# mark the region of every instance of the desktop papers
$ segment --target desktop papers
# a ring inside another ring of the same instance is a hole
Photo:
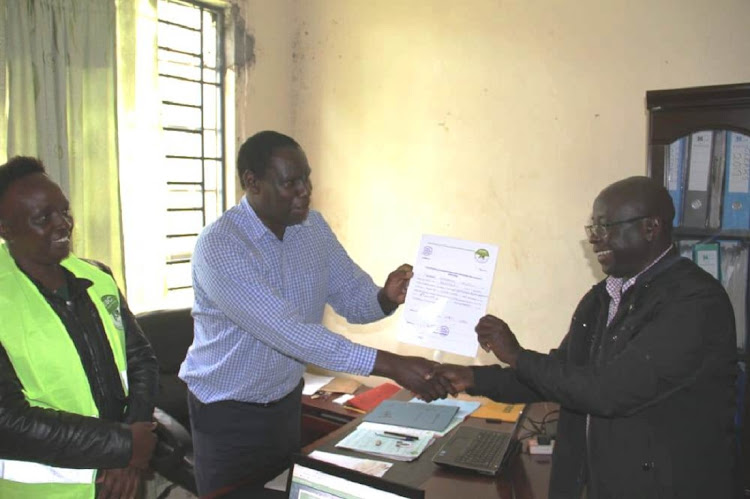
[[[437,405],[443,405],[454,406],[459,409],[449,424],[444,430],[434,432],[436,436],[441,437],[446,435],[451,430],[457,426],[467,417],[479,409],[481,405],[480,401],[461,400],[454,398],[449,398],[437,400],[428,403],[415,397],[408,402],[411,403]]]
[[[393,463],[375,460],[358,458],[316,450],[310,453],[309,457],[363,473],[374,476],[381,477],[393,466]]]
[[[320,451],[314,451],[309,454],[309,457],[345,468],[350,469],[373,476],[382,477],[393,465],[393,463],[375,460],[358,458],[336,454]],[[279,491],[286,491],[289,469],[287,469],[279,475],[265,484],[264,488]]]
[[[494,421],[517,422],[525,406],[524,404],[508,404],[497,402],[485,397],[471,396],[463,393],[458,395],[458,398],[463,401],[474,401],[482,404],[477,410],[470,415],[472,417]]]
[[[386,424],[364,421],[353,432],[336,444],[337,447],[384,457],[395,460],[409,461],[416,458],[438,437],[442,437],[459,424],[469,415],[479,407],[480,402],[451,399],[446,399],[427,403],[415,398],[405,404],[410,405],[414,404],[415,408],[433,406],[447,406],[457,410],[450,424],[441,431],[420,430],[392,424]]]
[[[443,431],[447,428],[458,411],[458,406],[427,404],[416,404],[409,402],[389,400],[385,400],[372,411],[364,417],[364,421],[432,431]]]
[[[303,389],[303,395],[312,395],[319,391],[323,387],[335,379],[333,376],[327,376],[304,372],[303,377],[305,383]]]
[[[431,235],[423,235],[414,267],[414,274],[408,288],[398,340],[407,343],[470,357],[476,356],[478,344],[474,329],[480,318],[485,315],[497,259],[498,247],[493,245]]]
[[[372,427],[373,423],[363,422],[352,432],[334,446],[400,461],[411,461],[417,458],[434,441],[434,432],[409,428],[399,428],[398,434],[390,434]]]

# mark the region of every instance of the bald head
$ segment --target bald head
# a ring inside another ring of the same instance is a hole
[[[587,227],[588,239],[604,272],[613,277],[623,278],[635,276],[648,266],[671,246],[671,233],[674,210],[673,204],[668,192],[662,185],[647,177],[630,177],[608,186],[596,198],[593,205],[591,225]]]
[[[598,198],[606,199],[611,202],[629,206],[635,215],[633,216],[648,215],[660,219],[662,226],[662,234],[671,241],[672,222],[675,215],[675,210],[672,199],[667,189],[660,183],[649,177],[641,176],[633,176],[614,183],[607,187],[599,194]]]

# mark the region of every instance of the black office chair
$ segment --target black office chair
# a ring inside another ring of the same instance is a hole
[[[159,440],[152,464],[155,470],[170,481],[197,495],[193,464],[193,452],[187,403],[187,386],[178,376],[179,368],[193,339],[193,322],[190,308],[171,310],[162,310],[144,313],[137,316],[137,321],[154,349],[159,366],[160,377],[159,388],[154,416],[158,424],[157,433]]]

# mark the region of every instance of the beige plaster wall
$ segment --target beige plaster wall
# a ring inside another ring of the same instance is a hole
[[[293,134],[305,148],[313,169],[314,207],[323,213],[352,257],[381,284],[391,269],[414,258],[421,233],[430,233],[490,242],[501,248],[489,310],[507,320],[525,347],[546,351],[560,343],[577,300],[602,276],[585,243],[583,229],[593,199],[604,186],[626,176],[646,173],[646,90],[750,81],[750,32],[746,27],[750,9],[748,0],[718,0],[709,3],[692,0],[580,0],[576,2],[552,0],[409,0],[306,0],[279,2],[249,0],[247,21],[257,40],[256,65],[249,71],[238,129],[241,133],[276,127]],[[398,315],[370,326],[353,326],[329,313],[325,323],[356,341],[402,353],[432,356],[430,351],[397,343]],[[474,360],[448,355],[445,359],[469,364]],[[494,360],[482,353],[476,362],[488,363]]]
[[[293,61],[292,54],[297,24],[293,19],[294,0],[232,0],[234,6],[228,26],[235,28],[231,36],[233,44],[229,49],[236,80],[235,95],[236,101],[235,112],[237,149],[247,137],[260,130],[271,129],[289,134],[293,133],[293,108],[291,99],[293,84]]]

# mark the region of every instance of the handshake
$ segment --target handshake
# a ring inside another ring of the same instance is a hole
[[[440,364],[420,357],[403,356],[380,350],[372,374],[389,377],[427,402],[444,398],[449,395],[456,395],[474,386],[474,373],[470,367],[452,364]],[[511,330],[503,320],[491,315],[487,315],[481,318],[475,329],[480,346],[487,352],[492,351],[499,360],[515,368],[517,358],[522,349]]]

